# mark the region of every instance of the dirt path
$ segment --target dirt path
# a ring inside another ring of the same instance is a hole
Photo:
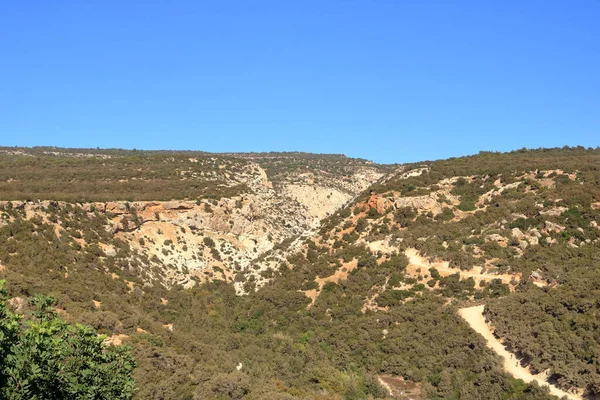
[[[488,347],[504,358],[504,370],[515,378],[520,379],[526,382],[536,381],[541,386],[548,386],[550,389],[550,393],[561,398],[564,396],[571,400],[582,400],[581,396],[577,394],[568,393],[547,382],[544,374],[533,375],[526,369],[517,364],[516,357],[505,349],[498,339],[495,338],[489,327],[486,323],[483,315],[484,305],[460,309],[458,313],[471,327],[475,331],[483,336],[487,343]]]

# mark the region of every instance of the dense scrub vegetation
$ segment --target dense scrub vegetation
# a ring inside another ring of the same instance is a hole
[[[480,265],[486,273],[507,273],[513,276],[512,293],[500,282],[481,282],[479,289],[471,279],[461,279],[458,274],[443,278],[436,277],[437,271],[429,270],[431,291],[455,299],[499,298],[487,301],[486,314],[497,333],[518,356],[521,363],[536,373],[548,371],[550,381],[564,388],[581,387],[588,396],[600,395],[600,344],[597,302],[600,273],[600,228],[600,151],[575,148],[515,152],[507,154],[483,153],[477,156],[413,165],[404,173],[371,188],[371,196],[363,195],[364,203],[355,209],[355,222],[349,213],[340,212],[325,223],[320,232],[325,238],[340,235],[340,231],[355,230],[341,236],[342,241],[370,243],[383,239],[399,251],[412,248],[433,259],[449,261],[449,267],[466,270]],[[415,285],[410,290],[389,288],[378,295],[375,303],[386,308],[415,296]],[[395,193],[400,193],[401,199],[414,198],[413,204],[423,204],[422,208],[404,207]],[[397,202],[381,211],[374,207],[378,200],[382,205]]]
[[[488,317],[499,335],[537,372],[550,368],[553,379],[565,387],[578,386],[597,394],[599,344],[597,319],[599,231],[593,227],[599,216],[595,204],[600,201],[599,150],[567,149],[482,155],[410,166],[412,170],[428,168],[419,175],[402,177],[400,173],[376,185],[362,197],[323,222],[320,232],[303,242],[300,251],[286,252],[288,241],[258,261],[279,260],[279,269],[262,271],[273,279],[255,292],[252,279],[245,282],[249,295],[237,297],[231,284],[215,281],[185,289],[160,284],[165,271],[138,257],[127,243],[115,239],[104,227],[107,217],[72,205],[47,209],[47,219],[27,216],[26,211],[7,204],[0,211],[0,274],[8,283],[9,297],[26,299],[40,292],[55,297],[62,319],[87,324],[103,334],[118,336],[131,346],[138,367],[134,371],[138,399],[383,399],[389,396],[376,380],[379,374],[397,375],[418,384],[425,399],[549,399],[548,390],[516,380],[501,371],[501,361],[456,314],[457,307],[484,300]],[[407,249],[417,249],[423,256],[448,261],[457,272],[449,276],[434,268],[418,270],[419,277],[408,274]],[[463,279],[458,272],[470,270],[480,264],[490,273],[506,273],[516,276],[511,285],[498,280]],[[407,198],[434,202],[435,210],[407,202]],[[32,183],[45,175],[33,163],[23,170],[32,169]],[[295,172],[314,162],[310,157],[299,156],[306,163],[288,167]],[[77,190],[63,187],[57,194],[78,198]],[[285,160],[274,154],[272,163],[285,165]],[[52,220],[61,221],[60,236],[55,231]],[[101,162],[92,157],[82,159],[81,164]],[[114,254],[105,253],[101,244],[115,248]],[[4,198],[20,191],[0,193]],[[278,172],[267,169],[269,176],[277,176]]]
[[[223,165],[232,173],[241,173],[246,164],[229,157],[216,157],[201,153],[125,151],[98,151],[90,150],[74,152],[68,150],[43,148],[37,149],[4,149],[19,154],[0,154],[0,195],[7,200],[43,199],[73,201],[156,200],[166,200],[187,198],[233,196],[248,189],[243,183],[230,180],[218,166]]]
[[[403,190],[407,192],[415,192],[415,187],[438,184],[443,179],[460,176],[489,175],[507,174],[503,179],[507,179],[516,172],[561,169],[567,173],[579,171],[597,171],[600,154],[600,148],[569,147],[548,149],[544,148],[535,150],[522,149],[507,153],[493,152],[481,152],[476,155],[429,162],[424,162],[409,164],[405,171],[417,170],[426,166],[430,170],[425,174],[404,179],[401,173],[381,185],[374,185],[373,189],[382,192],[393,190]],[[412,184],[414,189],[409,190]]]
[[[427,163],[427,170],[417,176],[401,177],[408,172],[370,188],[383,199],[394,198],[393,193],[401,193],[402,198],[425,202],[424,208],[417,210],[413,207],[389,206],[369,226],[361,236],[367,242],[386,237],[400,250],[412,247],[428,256],[449,261],[451,266],[468,270],[477,264],[499,272],[521,273],[525,278],[534,273],[549,282],[557,279],[564,270],[561,265],[549,261],[563,252],[576,247],[591,245],[589,252],[593,252],[600,234],[597,224],[600,214],[600,150],[570,149],[548,149],[501,154],[485,153],[475,156]],[[342,220],[339,215],[325,224],[321,232],[333,229]]]
[[[368,166],[373,169],[387,170],[386,166],[376,166],[366,161],[337,155],[315,155],[303,153],[272,153],[220,154],[191,151],[157,151],[89,149],[65,149],[45,147],[29,148],[0,147],[0,200],[62,200],[76,202],[90,201],[143,200],[162,200],[230,197],[251,191],[248,182],[257,178],[258,174],[252,163],[260,165],[276,183],[293,178],[296,174],[313,173],[317,180],[335,179],[348,180],[359,167]]]
[[[557,288],[541,290],[528,285],[513,295],[499,299],[487,305],[486,314],[495,326],[497,336],[505,338],[506,343],[518,353],[523,363],[528,365],[537,373],[550,370],[550,379],[565,387],[574,386],[584,388],[589,395],[600,395],[600,302],[600,261],[599,256],[600,250],[597,246],[593,252],[584,252],[574,249],[566,249],[561,261],[563,269],[568,271],[561,278],[561,283]]]
[[[272,152],[270,153],[245,153],[231,154],[238,157],[256,162],[263,167],[271,180],[277,185],[283,182],[292,183],[304,183],[306,178],[309,174],[314,184],[322,184],[329,181],[333,177],[339,177],[341,182],[335,186],[339,189],[344,190],[345,183],[352,183],[352,174],[364,167],[383,173],[391,172],[395,166],[374,164],[364,159],[349,158],[343,155],[332,154],[327,155],[296,152],[282,153]]]

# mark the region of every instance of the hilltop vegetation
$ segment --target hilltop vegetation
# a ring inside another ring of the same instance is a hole
[[[416,383],[423,399],[550,399],[546,389],[513,379],[503,371],[500,360],[455,312],[461,306],[485,301],[487,316],[499,335],[536,371],[546,370],[562,388],[579,387],[591,395],[599,393],[598,380],[600,368],[597,307],[600,199],[600,151],[572,148],[480,155],[411,165],[387,175],[312,229],[304,228],[294,235],[279,235],[281,242],[240,266],[230,265],[223,234],[215,235],[210,224],[201,233],[193,255],[200,259],[217,251],[221,267],[186,288],[172,279],[170,266],[147,255],[150,247],[174,253],[183,252],[184,231],[151,243],[127,232],[144,224],[181,222],[162,208],[158,216],[124,207],[119,217],[86,204],[49,202],[5,202],[0,210],[0,275],[6,280],[10,298],[26,300],[38,293],[54,296],[62,319],[86,324],[115,341],[130,344],[138,366],[134,372],[138,399],[384,399],[390,396],[376,378],[384,373]],[[234,165],[259,165],[275,188],[329,184],[328,190],[348,191],[361,185],[357,177],[364,169],[381,174],[391,169],[337,156],[286,154],[219,155]],[[9,176],[27,176],[26,194],[10,200],[30,198],[35,183],[61,170],[45,165],[70,160],[88,173],[103,160],[92,150],[89,156],[27,156],[15,154],[0,157],[16,169],[13,175],[3,168],[3,199],[20,192]],[[225,226],[235,225],[237,193],[215,205],[205,198],[199,199],[201,218],[222,218]],[[178,167],[162,176],[155,164],[165,153],[145,154],[137,165],[164,185]],[[79,199],[84,186],[57,185],[43,193],[66,199]],[[117,169],[122,161],[115,161],[109,194],[119,193]],[[134,200],[155,200],[167,193],[144,199],[146,185],[140,182],[140,191],[133,190]],[[174,165],[187,165],[190,154],[180,153]],[[247,187],[260,192],[262,187],[247,179]],[[232,281],[247,294],[238,297]],[[133,162],[134,155],[126,151],[126,162]],[[181,191],[192,190],[183,179]],[[117,151],[101,152],[106,155],[123,155]],[[214,172],[227,174],[228,167]],[[198,177],[198,190],[205,183]],[[216,157],[194,153],[194,157]]]
[[[353,183],[352,175],[360,168],[385,171],[389,167],[374,165],[364,160],[335,155],[317,155],[302,153],[278,153],[222,154],[188,151],[150,151],[128,150],[65,149],[44,147],[34,148],[20,148],[0,147],[0,200],[61,200],[73,202],[114,201],[122,200],[135,201],[195,199],[217,199],[253,192],[250,183],[258,178],[264,170],[275,183],[298,179],[297,175],[309,173],[315,176],[318,182],[325,182],[333,178],[341,180],[337,186],[344,187],[343,182]]]
[[[362,271],[352,271],[350,275],[363,273],[361,281],[370,291],[363,294],[364,307],[389,313],[392,309],[429,294],[445,297],[450,301],[487,299],[487,316],[499,335],[536,374],[548,370],[549,380],[565,388],[581,388],[590,396],[599,395],[598,379],[600,375],[598,323],[595,286],[600,275],[598,254],[600,250],[600,152],[596,150],[574,149],[555,149],[497,154],[483,153],[477,156],[409,166],[404,172],[375,185],[349,210],[343,210],[325,221],[315,242],[340,252],[350,248],[365,248],[377,256],[379,279],[368,280]],[[385,271],[395,254],[411,256],[411,265],[398,275],[398,269]],[[306,281],[325,277],[332,272],[321,270],[306,277]],[[321,301],[322,292],[315,305]]]

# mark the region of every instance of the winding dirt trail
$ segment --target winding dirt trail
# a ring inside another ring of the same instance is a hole
[[[483,315],[484,305],[459,309],[458,313],[471,327],[475,331],[483,336],[487,343],[488,347],[504,358],[504,362],[503,366],[505,371],[517,379],[521,379],[526,382],[536,381],[541,386],[549,386],[550,393],[561,398],[564,396],[571,400],[582,400],[583,398],[578,394],[568,393],[547,382],[544,373],[536,375],[531,374],[527,369],[520,366],[517,361],[515,356],[506,350],[500,341],[495,337],[486,323]]]

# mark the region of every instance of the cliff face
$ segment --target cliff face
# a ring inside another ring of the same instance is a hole
[[[218,279],[233,282],[237,272],[251,271],[259,276],[267,268],[254,267],[253,262],[281,242],[313,231],[319,227],[321,220],[339,209],[383,175],[377,168],[366,165],[348,169],[342,175],[313,171],[288,174],[284,179],[270,180],[265,170],[258,164],[250,161],[240,173],[231,175],[230,180],[246,185],[247,191],[236,196],[207,199],[163,201],[122,201],[74,203],[55,201],[30,201],[10,202],[12,207],[23,211],[23,217],[28,220],[39,220],[52,225],[56,235],[79,235],[69,229],[67,220],[50,215],[67,213],[73,208],[82,210],[77,219],[101,217],[103,228],[120,247],[124,243],[128,250],[126,256],[129,262],[142,266],[149,278],[167,285],[179,284],[188,287],[197,282]],[[83,238],[74,238],[75,242],[84,248],[98,244],[106,257],[118,257],[115,245],[107,242],[89,243]],[[238,293],[243,292],[242,285],[237,284]],[[241,274],[237,281],[246,281]]]
[[[422,382],[442,371],[446,383],[457,377],[461,387],[428,388],[424,396],[444,398],[465,388],[474,397],[485,397],[515,386],[495,366],[496,360],[478,335],[461,322],[454,309],[467,302],[485,303],[493,326],[518,354],[532,354],[532,367],[555,368],[546,362],[560,348],[559,360],[571,360],[567,369],[559,364],[557,371],[579,371],[599,349],[592,346],[585,356],[569,349],[564,343],[593,343],[598,312],[600,233],[600,150],[563,149],[483,155],[407,165],[390,174],[391,169],[337,156],[273,155],[132,154],[119,151],[87,158],[79,153],[24,156],[19,154],[0,155],[0,200],[0,224],[0,278],[7,281],[12,308],[30,307],[28,299],[38,293],[54,296],[61,317],[91,326],[117,344],[122,341],[135,347],[141,398],[211,397],[210,385],[237,381],[214,380],[214,376],[244,377],[257,384],[249,389],[253,398],[275,398],[281,390],[304,397],[357,395],[357,377],[364,376],[365,388],[375,381],[360,371],[379,371]],[[598,373],[560,376],[569,385],[594,388]],[[338,371],[337,365],[357,365],[356,371]],[[349,383],[348,387],[331,385],[332,380]],[[297,369],[304,370],[304,380],[297,380]],[[546,332],[538,341],[530,332]]]
[[[319,227],[321,219],[332,214],[382,175],[370,169],[360,169],[353,174],[351,183],[341,188],[336,179],[316,185],[310,178],[299,184],[282,182],[275,187],[258,165],[256,179],[247,181],[253,193],[217,200],[154,202],[134,202],[129,205],[129,211],[123,208],[123,203],[107,203],[107,210],[114,215],[111,222],[117,237],[129,243],[136,252],[145,256],[153,263],[167,266],[169,281],[188,286],[196,279],[200,281],[215,279],[234,281],[236,272],[252,270],[260,274],[264,270],[252,268],[254,261],[284,240],[302,235]],[[243,291],[238,284],[238,292]]]

